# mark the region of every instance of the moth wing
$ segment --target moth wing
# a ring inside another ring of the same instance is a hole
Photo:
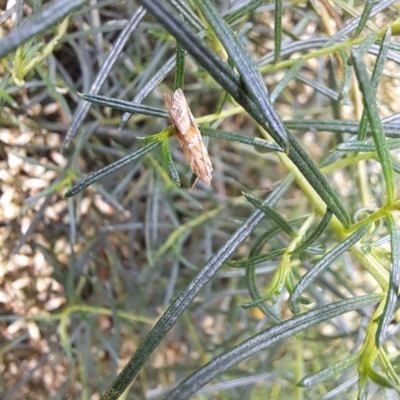
[[[210,186],[212,177],[211,173],[213,170],[211,161],[206,147],[194,117],[189,107],[188,108],[188,112],[189,118],[191,122],[191,128],[190,130],[192,139],[189,145],[191,156],[192,161],[190,164],[193,172],[198,176],[206,183]]]
[[[185,135],[189,128],[191,124],[190,111],[184,94],[181,89],[177,89],[174,94],[172,100],[172,106],[171,111],[172,117],[174,124],[179,131],[180,134]]]
[[[201,179],[209,185],[212,179],[211,174],[213,170],[211,161],[208,152],[207,148],[202,137],[199,129],[195,121],[195,119],[190,109],[189,110],[190,118],[192,123],[192,127],[195,128],[197,136],[197,140],[194,141],[194,147],[196,147],[199,154],[201,154],[201,164],[200,162],[202,172],[200,175]]]
[[[172,97],[167,94],[164,94],[165,103],[173,124],[175,126],[177,138],[192,170],[199,178],[209,185],[212,179],[211,172],[213,170],[211,161],[194,117],[188,105],[182,89],[177,89]]]
[[[173,124],[172,112],[173,102],[173,101],[172,97],[169,94],[165,93],[164,94],[164,100],[167,110],[170,115],[170,117]]]
[[[198,127],[195,121],[195,119],[188,105],[187,106],[187,111],[189,118],[190,121],[192,126],[195,126],[197,129],[198,131]]]
[[[188,161],[193,172],[205,182],[209,185],[212,178],[211,173],[213,169],[209,155],[206,147],[197,126],[195,131],[196,137],[189,143],[185,140],[180,141],[182,149]]]

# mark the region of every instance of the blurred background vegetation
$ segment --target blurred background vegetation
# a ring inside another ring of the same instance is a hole
[[[176,41],[152,14],[132,0],[49,1],[33,0],[0,0],[0,396],[5,399],[99,399],[142,343],[158,318],[255,210],[242,191],[264,199],[288,177],[292,166],[275,152],[265,152],[261,147],[210,137],[209,150],[214,169],[211,188],[200,181],[190,193],[190,169],[175,137],[171,138],[170,149],[182,186],[177,186],[163,162],[160,148],[107,176],[71,198],[63,198],[68,189],[83,178],[144,147],[140,138],[164,131],[170,121],[138,112],[120,122],[125,111],[83,101],[78,93],[90,93],[164,109],[163,92],[172,93],[176,85]],[[384,207],[388,190],[374,149],[329,153],[340,143],[355,140],[363,114],[363,92],[358,85],[360,78],[348,63],[351,47],[361,45],[369,77],[383,48],[382,35],[399,18],[400,3],[393,1],[292,0],[282,1],[212,1],[258,66],[277,113],[316,165],[323,167],[325,177],[354,223]],[[222,266],[187,307],[172,328],[160,334],[163,339],[121,399],[159,399],[201,366],[277,322],[293,318],[286,290],[260,308],[242,308],[253,299],[249,294],[249,264]],[[354,399],[368,392],[357,387],[357,359],[353,357],[346,366],[312,384],[296,385],[303,378],[351,356],[361,349],[375,305],[313,326],[254,355],[221,374],[191,398],[202,399],[278,399],[295,398]],[[301,306],[303,311],[354,296],[386,292],[395,230],[374,220],[374,229],[364,240],[363,251],[383,269],[381,281],[347,251],[306,291],[314,304]],[[185,61],[184,91],[197,122],[237,134],[272,141],[268,133],[220,87],[208,71],[187,54]],[[395,23],[390,47],[375,95],[384,132],[400,132],[396,113],[400,113],[399,48]],[[297,174],[274,209],[298,230],[308,217],[311,234],[323,215]],[[398,389],[399,325],[393,325],[376,367],[391,383],[370,374],[369,399],[394,398]],[[194,1],[164,1],[186,17],[181,23],[204,37],[204,42],[226,62],[237,67]],[[296,282],[330,250],[346,239],[348,232],[330,227],[316,237],[317,242],[290,262]],[[266,254],[277,250],[276,257],[259,261],[254,273],[261,296],[266,294],[281,263],[280,252],[291,244],[290,234],[276,232],[261,247]],[[278,224],[274,218],[265,218],[238,247],[231,260],[245,260],[255,241]],[[395,173],[400,170],[395,149],[391,154]],[[328,48],[347,40],[341,49]],[[306,54],[302,64],[292,64]]]

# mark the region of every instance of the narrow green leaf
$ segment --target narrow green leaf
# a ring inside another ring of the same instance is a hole
[[[266,243],[272,238],[281,232],[281,227],[277,226],[269,229],[259,236],[252,246],[249,252],[249,258],[255,256],[259,254]],[[302,221],[308,216],[298,216],[300,217],[293,218],[287,221],[290,224],[294,224],[297,222]]]
[[[254,61],[247,52],[242,43],[230,27],[220,16],[209,0],[198,0],[197,4],[200,10],[229,55],[240,75],[241,79],[254,103],[258,106],[259,111],[263,116],[274,134],[273,139],[286,151],[288,147],[288,141],[287,132],[277,113],[274,109],[269,99],[268,92],[263,78]]]
[[[258,123],[265,129],[270,132],[275,141],[279,140],[266,122],[259,109],[254,103],[243,91],[243,86],[239,76],[211,50],[206,46],[204,42],[185,26],[178,17],[171,12],[161,0],[141,0],[143,4],[157,19],[184,47],[196,61],[201,66],[208,71],[213,78],[239,103],[243,106],[246,110],[254,119]],[[289,157],[320,196],[327,206],[332,211],[342,224],[346,227],[351,223],[348,215],[341,202],[332,188],[325,178],[293,136],[289,134],[288,138],[290,143]]]
[[[243,40],[248,33],[254,28],[254,24],[252,22],[248,22],[241,26],[240,28],[237,32],[237,35],[240,40]],[[232,64],[231,67],[233,66]]]
[[[132,102],[127,101],[114,98],[109,98],[104,96],[92,94],[79,94],[83,100],[106,107],[108,107],[122,111],[129,112],[130,114],[135,113],[152,116],[162,118],[169,118],[168,112],[159,108],[143,105]]]
[[[368,400],[368,396],[369,392],[370,384],[371,381],[366,376],[364,377],[359,375],[358,384],[358,393],[357,400]]]
[[[359,26],[361,19],[361,15],[348,23],[334,35],[330,39],[325,45],[327,47],[339,42],[343,38]],[[390,6],[392,4],[396,2],[396,0],[382,0],[377,4],[375,5],[369,15],[371,18]]]
[[[396,385],[397,385],[396,389],[399,394],[400,392],[400,378],[391,361],[388,356],[388,355],[384,349],[380,349],[378,356],[379,361],[382,367],[382,370],[388,379]]]
[[[276,284],[271,286],[267,295],[262,295],[261,291],[258,289],[256,275],[256,264],[249,263],[246,269],[246,275],[247,287],[251,296],[252,300],[250,303],[239,304],[243,309],[249,309],[258,307],[266,316],[275,320],[275,322],[279,322],[280,318],[275,315],[270,309],[270,307],[266,304],[266,301],[271,299],[274,305],[276,303],[283,288],[283,283],[280,281],[276,282]]]
[[[275,0],[274,21],[274,39],[275,43],[274,56],[274,63],[275,65],[278,61],[280,57],[281,50],[282,36],[282,17],[283,9],[282,0]]]
[[[328,120],[304,119],[293,119],[284,121],[285,124],[288,129],[303,131],[307,131],[311,129],[318,131],[321,131],[337,133],[346,133],[357,134],[361,128],[359,121],[341,120],[336,119]],[[387,122],[382,125],[386,136],[389,137],[400,137],[400,124]],[[369,134],[373,132],[370,127],[366,130]]]
[[[352,85],[352,71],[349,65],[348,66],[348,61],[349,57],[347,55],[346,51],[343,49],[339,49],[339,51],[338,51],[343,63],[344,75],[342,88],[339,94],[338,100],[342,100],[345,96],[346,97]]]
[[[57,101],[58,101],[68,120],[71,120],[72,116],[72,114],[69,106],[64,96],[60,94],[57,90],[55,85],[52,81],[49,74],[44,69],[40,64],[35,65],[35,69],[39,74],[43,80],[45,82],[48,89],[50,95]]]
[[[197,391],[214,378],[250,356],[258,354],[262,350],[276,343],[310,327],[348,312],[353,311],[378,302],[382,297],[382,295],[370,295],[352,298],[329,304],[307,312],[271,327],[256,335],[246,340],[237,346],[225,353],[217,357],[196,371],[182,382],[166,398],[177,400],[184,400],[193,396]]]
[[[169,138],[174,135],[175,131],[174,126],[170,126],[165,129],[159,133],[143,137],[138,137],[136,138],[142,141],[146,144],[154,142],[161,142]]]
[[[299,381],[297,385],[303,387],[309,387],[321,382],[323,382],[343,372],[348,368],[356,364],[359,360],[362,354],[362,350],[359,351],[336,363],[315,373],[309,375],[303,378]]]
[[[262,250],[262,249],[269,240],[281,232],[281,228],[279,226],[275,226],[275,227],[269,229],[259,236],[250,249],[249,254],[249,258],[253,257],[260,254]]]
[[[97,94],[105,80],[107,79],[112,68],[124,46],[147,12],[142,7],[138,7],[138,9],[134,12],[124,28],[113,45],[110,52],[102,65],[102,66],[90,88],[90,94]],[[66,135],[62,145],[62,151],[67,148],[75,136],[79,128],[83,122],[90,108],[90,104],[88,103],[80,102],[76,110],[70,127]],[[71,2],[63,2],[67,4]]]
[[[185,64],[185,51],[178,41],[176,43],[176,68],[175,73],[174,90],[185,87],[184,86]]]
[[[173,55],[158,71],[145,85],[135,96],[132,102],[138,104],[142,102],[154,89],[176,65],[176,55]],[[119,126],[119,129],[121,129],[125,126],[132,114],[131,112],[126,112],[122,115]]]
[[[342,204],[332,188],[304,150],[294,138],[290,134],[289,139],[293,149],[289,154],[289,157],[299,169],[310,184],[319,194],[327,206],[327,208],[331,210],[342,224],[346,227],[350,224],[350,219]]]
[[[275,102],[279,95],[291,80],[295,78],[299,73],[304,63],[304,59],[303,58],[299,58],[295,63],[287,72],[283,78],[276,85],[273,89],[270,94],[270,98],[271,104]]]
[[[299,254],[307,249],[315,240],[319,239],[322,234],[327,227],[332,217],[332,212],[328,209],[320,222],[312,234],[307,238],[301,242],[299,244],[294,251],[292,251],[291,255],[293,256]]]
[[[322,259],[318,261],[316,265],[303,276],[294,289],[289,299],[289,303],[294,303],[298,298],[316,278],[328,268],[338,257],[344,253],[352,246],[356,243],[366,234],[370,227],[372,223],[366,223],[348,237],[341,243],[326,254]]]
[[[67,200],[68,204],[68,212],[70,223],[70,231],[69,240],[72,247],[76,242],[76,223],[74,201],[71,197]]]
[[[169,138],[162,141],[162,159],[169,172],[169,174],[172,180],[179,186],[181,186],[179,175],[177,171],[170,151],[170,147]]]
[[[5,90],[1,89],[0,90],[0,98],[4,99],[10,106],[16,109],[19,109],[18,104]]]
[[[354,34],[354,38],[358,37],[362,31],[370,16],[373,6],[376,2],[376,0],[366,0],[364,8],[361,17]]]
[[[300,296],[297,301],[299,303],[305,305],[309,305],[313,303],[313,300],[307,298],[303,296]]]
[[[379,386],[389,388],[396,388],[394,383],[384,376],[380,374],[371,367],[367,369],[367,373],[369,378],[379,385]],[[397,387],[397,391],[399,394],[399,390]]]
[[[284,217],[283,217],[274,209],[255,197],[249,194],[242,192],[246,199],[257,208],[263,212],[266,216],[272,220],[285,232],[292,237],[297,235],[296,233]]]
[[[249,258],[245,260],[235,260],[229,261],[225,264],[229,267],[236,268],[245,268],[252,264],[256,265],[262,262],[268,261],[280,256],[286,251],[286,248],[282,249],[278,249],[267,252],[269,253],[259,255],[252,257]]]
[[[16,157],[20,158],[30,164],[39,166],[47,170],[56,171],[60,175],[63,171],[64,173],[64,168],[58,167],[56,167],[50,164],[40,162],[40,161],[34,158],[30,157],[26,157],[16,153],[12,152],[9,153],[12,154]]]
[[[391,322],[399,300],[400,274],[400,235],[396,225],[396,221],[390,213],[386,217],[388,225],[391,239],[391,266],[389,286],[386,296],[385,306],[378,326],[376,338],[376,344],[378,348],[382,346],[386,338],[389,326]]]
[[[361,56],[365,55],[378,38],[378,34],[374,32],[372,32],[367,35],[363,41],[358,47],[358,51]],[[347,62],[348,66],[353,66],[354,64],[354,59],[352,55],[348,58]]]
[[[225,90],[221,92],[219,98],[215,111],[216,114],[220,114],[223,108],[227,101],[229,96],[228,92],[225,91]]]
[[[151,0],[142,0],[142,3],[157,19],[176,39],[196,61],[212,75],[221,86],[226,89],[236,100],[240,94],[244,95],[240,88],[240,77],[225,63],[221,59],[215,52],[211,51],[209,47],[183,23],[181,18],[177,17],[164,3],[159,0],[149,1]]]
[[[399,175],[400,173],[400,164],[393,163],[393,168],[394,172],[398,173]]]
[[[247,144],[264,149],[270,151],[274,151],[283,152],[282,148],[278,145],[274,143],[271,143],[261,138],[256,138],[248,136],[237,134],[222,130],[201,126],[199,128],[202,135],[230,141],[238,142]]]
[[[316,244],[307,247],[301,252],[304,252],[315,255],[322,255],[326,253],[326,248],[324,245],[316,243]]]
[[[216,253],[209,260],[185,289],[179,294],[175,300],[159,319],[142,344],[103,396],[102,400],[117,400],[137,375],[144,364],[159,344],[165,337],[168,331],[172,328],[179,317],[187,308],[200,291],[210,280],[226,261],[241,244],[253,231],[263,219],[264,215],[260,210],[256,210],[239,228]],[[270,206],[275,205],[285,192],[293,180],[293,176],[289,175],[266,199],[266,203]]]
[[[270,292],[263,297],[257,287],[256,275],[256,271],[255,267],[261,258],[265,258],[272,259],[282,254],[286,251],[286,248],[269,252],[269,253],[253,257],[252,259],[248,259],[246,273],[248,289],[253,301],[239,305],[244,309],[250,309],[258,307],[266,316],[271,318],[278,322],[280,322],[278,318],[273,314],[269,307],[265,302],[271,299],[274,304],[278,299],[285,282],[277,282],[270,288]],[[292,292],[294,284],[293,285],[292,273],[290,272],[285,283],[291,287],[288,287],[290,293]],[[301,295],[297,302],[308,305],[312,303],[313,301],[302,296]]]
[[[328,76],[327,83],[328,87],[338,92],[338,100],[331,100],[330,103],[332,117],[336,119],[342,119],[342,111],[343,109],[341,100],[348,96],[348,92],[344,91],[346,83],[346,79],[348,78],[346,69],[352,72],[350,67],[345,68],[343,73],[344,77],[344,82],[342,82],[342,88],[341,90],[338,81],[339,76],[337,76],[338,63],[337,58],[333,55],[331,55],[328,60],[326,67],[327,67]],[[340,142],[344,141],[343,135],[339,134],[337,138],[333,139],[337,142]]]
[[[167,0],[169,4],[173,7],[184,17],[185,21],[189,23],[196,31],[201,31],[206,29],[206,28],[201,20],[197,15],[191,8],[189,3],[185,0]],[[184,86],[179,86],[174,88],[176,89]]]
[[[349,378],[345,377],[342,383],[339,384],[319,398],[321,399],[319,400],[333,400],[338,398],[342,395],[343,397],[343,393],[347,393],[348,389],[351,387],[355,387],[359,378],[358,374],[353,373]],[[366,399],[356,398],[358,399],[356,400],[368,400]]]
[[[311,87],[316,91],[322,94],[332,100],[338,101],[341,100],[343,104],[348,105],[352,105],[351,101],[347,99],[340,99],[340,93],[337,92],[311,79],[303,75],[299,75],[295,78],[306,85]]]
[[[350,142],[345,142],[341,143],[335,147],[334,151],[341,151],[348,152],[346,151],[368,152],[373,152],[377,151],[376,146],[374,142],[366,141],[354,141]],[[386,144],[389,150],[392,150],[400,148],[400,139],[393,139],[388,141],[387,139]]]
[[[47,189],[45,193],[47,194],[43,193],[44,201],[40,206],[39,210],[35,211],[34,217],[31,222],[28,228],[19,239],[18,243],[14,249],[12,254],[14,255],[18,254],[23,245],[27,242],[27,240],[31,238],[35,230],[38,223],[43,220],[44,216],[44,212],[51,203],[53,197],[54,189],[58,188],[59,183],[63,177],[61,174],[55,181],[52,185],[52,187]]]
[[[290,270],[286,278],[286,286],[290,294],[291,292],[292,294],[295,285],[294,284],[294,277],[293,270]],[[313,303],[313,300],[307,298],[302,296],[301,295],[297,301],[297,303],[308,305]],[[296,313],[297,314],[299,313],[299,309]]]
[[[272,299],[273,303],[276,303],[276,297],[277,297],[276,293],[271,293],[269,294],[247,303],[240,304],[238,305],[244,309],[253,309],[258,307],[265,303],[269,300]]]
[[[227,16],[225,18],[225,22],[230,25],[232,24],[243,17],[249,14],[259,7],[265,3],[272,1],[270,0],[252,0],[247,3],[247,4],[236,10]]]
[[[269,299],[276,300],[276,293],[271,293],[265,296],[262,295],[257,286],[256,275],[256,265],[261,262],[267,261],[282,255],[287,249],[279,249],[263,254],[259,254],[265,243],[271,238],[282,231],[281,227],[277,226],[267,231],[259,237],[249,252],[249,258],[246,260],[238,261],[238,266],[241,264],[246,266],[246,273],[248,289],[253,301],[247,305],[241,305],[243,306],[255,307],[259,307],[262,312],[268,317],[273,319],[276,323],[280,321],[272,312],[269,306],[263,303]],[[305,218],[302,216],[287,221],[290,225]]]
[[[51,3],[47,6],[41,8],[40,12],[36,14],[26,22],[11,33],[0,40],[0,58],[2,58],[13,51],[19,46],[30,39],[37,34],[45,30],[67,16],[71,12],[85,3],[85,0],[70,0],[68,1],[60,0]]]
[[[389,49],[391,37],[391,30],[392,29],[388,28],[383,36],[381,44],[371,77],[371,86],[375,94],[378,88],[381,77],[387,57]],[[360,122],[360,127],[358,133],[358,140],[360,141],[364,140],[367,132],[369,118],[368,117],[368,113],[366,109],[364,109],[362,115]]]
[[[68,198],[73,196],[80,192],[89,186],[96,182],[103,177],[115,171],[140,158],[151,151],[158,146],[161,142],[152,142],[144,147],[131,154],[130,154],[115,162],[97,171],[91,175],[81,181],[66,192],[65,197]]]
[[[367,74],[365,66],[360,56],[357,51],[353,51],[354,63],[356,73],[360,88],[363,94],[365,106],[367,110],[372,130],[372,134],[376,147],[379,160],[381,164],[386,186],[387,198],[389,203],[393,202],[395,198],[395,186],[393,170],[389,150],[386,141],[376,102],[375,95]]]

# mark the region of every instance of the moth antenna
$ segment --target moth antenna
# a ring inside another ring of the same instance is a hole
[[[190,187],[188,191],[191,192],[199,179],[198,175],[194,182],[192,186]]]

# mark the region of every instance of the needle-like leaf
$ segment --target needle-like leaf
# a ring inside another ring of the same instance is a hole
[[[308,271],[298,283],[294,289],[289,299],[289,303],[294,303],[313,281],[324,271],[331,266],[334,261],[362,238],[366,234],[372,224],[366,223],[353,233],[345,240],[326,254],[312,269]]]
[[[207,70],[222,87],[230,93],[263,128],[270,132],[274,139],[278,144],[284,140],[280,119],[269,105],[262,112],[273,112],[275,116],[267,120],[253,101],[243,90],[243,86],[238,75],[214,53],[192,32],[186,26],[181,24],[179,18],[175,15],[159,0],[142,0],[142,4],[147,8],[182,45],[192,56],[195,60]],[[348,226],[350,221],[346,211],[332,188],[307,154],[292,135],[286,135],[290,145],[288,156],[299,169],[307,180],[344,226]],[[219,38],[223,43],[225,47],[234,49],[238,45],[235,39],[220,21],[219,16],[216,20],[218,30],[223,34]],[[212,14],[217,14],[207,2],[206,11],[210,21],[214,19]],[[245,57],[245,53],[241,48],[237,48],[234,54],[240,64],[240,57]],[[241,68],[254,62],[250,61],[245,61]],[[276,133],[276,129],[280,129],[280,134]],[[202,0],[199,5],[206,5]],[[261,90],[266,90],[264,83]],[[246,68],[242,73],[247,74]],[[225,39],[229,42],[224,44]],[[255,79],[254,83],[259,81]],[[256,76],[255,72],[252,76]]]
[[[375,143],[378,156],[382,169],[386,186],[387,198],[389,203],[393,202],[395,197],[395,186],[392,162],[391,161],[389,150],[385,137],[376,102],[376,96],[367,75],[366,69],[361,57],[357,51],[351,51],[354,58],[354,64],[356,73],[360,88],[363,94],[365,107],[367,111],[372,130],[372,135]]]
[[[135,161],[148,153],[158,146],[160,144],[159,140],[154,142],[150,143],[133,153],[128,155],[117,161],[97,171],[81,181],[66,192],[65,197],[68,198],[73,196],[80,192],[89,186],[96,182],[103,177]]]
[[[389,213],[386,218],[388,224],[391,240],[391,266],[389,286],[387,292],[385,305],[377,331],[376,340],[377,347],[381,347],[386,339],[388,329],[399,301],[400,273],[400,235],[394,217]]]
[[[251,233],[265,216],[260,210],[256,210],[228,240],[222,248],[208,261],[191,282],[179,295],[160,318],[143,343],[138,349],[126,366],[106,392],[102,398],[104,400],[113,400],[119,397],[133,380],[149,357],[191,302],[217,271],[240,245]],[[265,203],[272,207],[283,195],[292,181],[293,177],[289,176],[268,196]]]
[[[357,297],[329,304],[305,313],[278,324],[246,340],[229,351],[214,359],[192,374],[167,396],[168,399],[181,400],[187,399],[194,395],[198,390],[215,377],[250,356],[258,353],[262,350],[285,338],[292,336],[310,326],[313,326],[321,322],[377,302],[383,297],[377,294],[365,296]]]

